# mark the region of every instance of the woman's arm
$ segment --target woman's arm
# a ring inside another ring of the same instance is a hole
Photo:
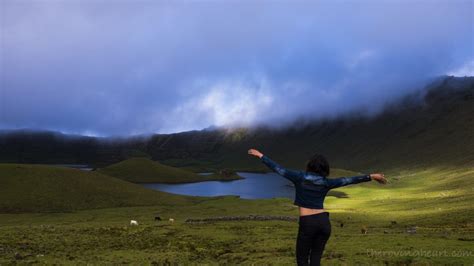
[[[386,179],[384,178],[384,174],[381,174],[377,173],[375,174],[370,174],[357,176],[349,177],[344,177],[332,179],[326,178],[327,182],[327,186],[332,189],[333,188],[341,187],[346,185],[355,184],[363,182],[367,182],[372,180],[376,180],[378,182],[382,184],[386,184]]]
[[[267,156],[262,154],[262,153],[255,149],[250,149],[249,151],[248,149],[248,154],[253,155],[261,159],[262,162],[268,167],[275,172],[293,182],[297,182],[303,179],[303,173],[300,171],[298,171],[287,169],[283,167],[274,161],[272,160]]]

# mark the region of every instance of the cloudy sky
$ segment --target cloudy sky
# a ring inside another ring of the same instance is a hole
[[[376,112],[387,102],[418,88],[431,78],[441,75],[474,75],[474,0],[419,1],[298,1],[194,1],[30,0],[0,0],[0,129],[29,128],[102,136],[148,133],[166,133],[205,128],[209,126],[251,126],[256,124],[281,125],[300,117],[313,118],[335,116],[361,108],[369,112]]]

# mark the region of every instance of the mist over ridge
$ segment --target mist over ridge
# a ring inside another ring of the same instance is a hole
[[[474,165],[474,120],[471,115],[474,111],[474,77],[455,77],[449,76],[434,82],[421,91],[416,92],[396,101],[379,114],[371,117],[361,114],[352,114],[331,119],[299,120],[280,128],[272,126],[238,127],[212,127],[202,130],[195,130],[169,134],[136,135],[125,137],[92,137],[62,134],[54,131],[0,130],[0,162],[47,163],[83,163],[101,167],[130,158],[144,157],[178,167],[193,165],[216,167],[244,168],[256,163],[245,156],[248,148],[258,148],[293,167],[297,167],[315,152],[324,153],[337,166],[348,169],[366,169],[372,165],[380,167],[442,165]]]
[[[1,29],[2,37],[2,67],[0,95],[0,129],[32,128],[95,136],[125,136],[139,134],[168,133],[202,129],[213,125],[245,127],[264,124],[288,124],[298,118],[336,117],[362,109],[369,113],[376,113],[388,102],[421,88],[429,81],[441,75],[473,76],[474,57],[472,1],[423,1],[419,2],[371,1],[354,3],[325,1],[292,3],[274,2],[260,3],[238,2],[203,3],[195,2],[122,2],[111,5],[106,1],[96,2],[21,2],[9,0],[2,2],[3,15]]]

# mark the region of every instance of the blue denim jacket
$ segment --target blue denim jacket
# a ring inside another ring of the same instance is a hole
[[[371,181],[370,175],[365,175],[349,177],[344,177],[332,179],[317,175],[316,173],[286,169],[275,162],[265,155],[260,158],[262,162],[275,172],[291,181],[295,187],[295,196],[294,205],[315,209],[323,209],[323,204],[325,197],[330,189],[363,182]]]

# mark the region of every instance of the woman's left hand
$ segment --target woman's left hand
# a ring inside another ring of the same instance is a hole
[[[261,158],[263,155],[261,152],[255,149],[249,149],[248,152],[248,154]]]
[[[372,173],[374,174],[370,174],[371,179],[376,181],[380,183],[381,184],[386,184],[387,182],[383,173]]]

